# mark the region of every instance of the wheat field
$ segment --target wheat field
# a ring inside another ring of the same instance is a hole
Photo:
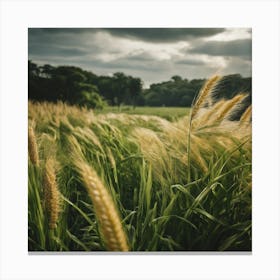
[[[242,106],[247,93],[240,93],[231,99],[215,101],[213,96],[218,94],[218,85],[222,77],[215,76],[208,80],[200,92],[190,111],[186,107],[186,115],[172,121],[157,116],[120,113],[97,114],[92,110],[72,106],[62,103],[29,103],[28,152],[28,239],[29,251],[222,251],[251,251],[252,171],[252,143],[251,122],[252,106],[246,107],[238,121],[231,118]]]

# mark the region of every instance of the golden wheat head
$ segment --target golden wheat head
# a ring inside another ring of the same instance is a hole
[[[106,248],[111,251],[129,251],[126,235],[122,227],[121,221],[113,201],[106,188],[96,173],[94,169],[84,162],[77,162],[76,165],[79,171],[88,193],[92,201],[95,214],[98,222],[99,228],[105,244]]]
[[[45,208],[47,212],[49,226],[50,230],[56,228],[60,210],[60,192],[59,192],[56,180],[55,167],[55,161],[51,158],[46,161],[44,176],[43,180],[44,194],[44,200]]]
[[[203,105],[206,100],[211,94],[215,89],[221,79],[221,77],[219,76],[214,76],[208,80],[202,88],[199,93],[196,101],[192,109],[191,118],[192,119],[195,117],[199,110]]]
[[[38,150],[35,133],[33,128],[34,127],[30,126],[28,128],[28,152],[30,160],[34,165],[38,166],[39,164],[39,159]]]

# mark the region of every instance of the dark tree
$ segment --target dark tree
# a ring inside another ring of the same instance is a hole
[[[143,84],[140,78],[134,78],[130,76],[129,79],[129,92],[131,100],[133,107],[134,108],[135,108],[137,104],[140,100],[142,91]]]

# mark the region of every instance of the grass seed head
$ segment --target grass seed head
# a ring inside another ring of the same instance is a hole
[[[49,228],[52,229],[56,228],[60,210],[60,195],[57,184],[56,180],[55,167],[55,162],[52,158],[48,158],[46,162],[43,182],[44,190],[44,201],[45,207],[48,217]]]
[[[34,165],[38,166],[39,164],[39,159],[38,150],[35,133],[33,127],[31,126],[29,126],[28,131],[28,151],[30,160]]]
[[[86,188],[89,195],[92,201],[94,210],[98,223],[106,248],[111,251],[129,251],[126,235],[122,227],[121,221],[118,214],[116,207],[107,189],[98,176],[93,168],[86,163],[81,161],[79,163],[77,160],[76,164],[78,169]]]
[[[195,103],[192,109],[191,115],[191,119],[194,119],[197,114],[199,110],[204,104],[208,97],[211,97],[211,95],[216,88],[221,78],[220,76],[214,76],[208,80],[203,87],[199,93]]]

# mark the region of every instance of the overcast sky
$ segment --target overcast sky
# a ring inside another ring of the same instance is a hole
[[[29,28],[28,45],[29,59],[40,65],[47,64],[56,65],[69,65],[78,66],[84,69],[89,70],[98,75],[111,75],[116,72],[123,72],[128,75],[139,77],[143,80],[146,87],[152,83],[168,80],[176,74],[188,79],[199,78],[206,78],[216,73],[223,74],[231,74],[238,73],[246,77],[251,76],[251,29],[241,28],[228,29],[220,28],[113,28],[109,29],[79,28]]]

